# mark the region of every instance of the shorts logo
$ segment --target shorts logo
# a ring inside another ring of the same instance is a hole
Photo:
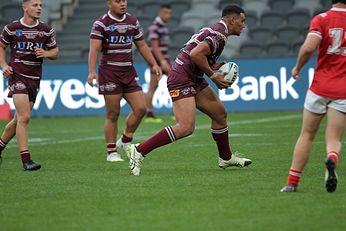
[[[99,87],[101,92],[102,91],[106,91],[110,92],[114,91],[117,87],[118,86],[114,83],[110,82],[108,83],[104,84],[106,85],[100,85]]]
[[[172,90],[170,91],[169,92],[170,96],[173,98],[178,97],[180,94],[180,90]]]
[[[196,90],[192,87],[187,87],[189,88],[186,88],[181,91],[183,95],[188,95],[189,93],[196,94]]]
[[[17,82],[16,84],[15,82],[14,88],[17,90],[22,90],[26,89],[26,88],[25,84],[21,82]]]

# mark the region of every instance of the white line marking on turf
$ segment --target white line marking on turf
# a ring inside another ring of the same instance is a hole
[[[266,118],[258,119],[244,120],[240,121],[230,122],[229,121],[228,126],[234,126],[248,124],[266,123],[270,122],[287,120],[300,118],[301,116],[302,115],[298,115],[294,114],[295,115],[279,116]],[[196,126],[196,129],[205,129],[209,128],[210,130],[210,125],[204,124],[202,125],[200,125]]]
[[[96,140],[100,140],[104,139],[104,136],[95,136],[91,137],[84,137],[73,139],[54,140],[51,138],[31,138],[29,141],[29,146],[38,146],[56,144],[63,144],[83,142]],[[302,115],[293,114],[295,115],[279,116],[266,118],[247,120],[237,121],[229,123],[230,126],[234,126],[248,124],[269,123],[275,121],[280,121],[293,119],[300,118]],[[138,132],[136,135],[136,139],[139,140],[145,139],[149,136],[154,134],[157,132],[153,131],[151,132]],[[246,133],[244,134],[230,134],[230,136],[262,136],[265,134]],[[200,130],[205,129],[210,129],[210,124],[196,125],[196,129]],[[12,148],[17,146],[15,142],[11,142],[8,146],[8,148]],[[63,134],[63,131],[58,132]]]

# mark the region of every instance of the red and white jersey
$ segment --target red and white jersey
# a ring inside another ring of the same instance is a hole
[[[107,13],[94,22],[90,35],[90,39],[95,39],[102,40],[102,55],[100,61],[100,67],[107,67],[108,69],[119,70],[126,70],[128,67],[133,65],[132,49],[133,41],[143,40],[143,34],[142,29],[137,19],[133,16],[127,13],[119,20],[112,16],[110,12]]]
[[[318,36],[321,40],[319,48],[316,70],[312,84],[310,88],[314,93],[324,97],[336,99],[346,99],[346,8],[334,8],[313,18],[312,23],[311,21],[309,36]]]
[[[21,75],[21,76],[33,79],[41,79],[42,73],[42,68],[43,58],[37,58],[35,52],[35,48],[41,48],[49,50],[57,47],[55,36],[55,31],[48,25],[42,22],[38,21],[35,25],[31,26],[24,24],[23,18],[6,25],[2,31],[0,36],[0,40],[4,45],[9,45],[11,50],[10,63],[14,73]]]

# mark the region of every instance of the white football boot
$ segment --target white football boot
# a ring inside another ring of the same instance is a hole
[[[111,152],[113,153],[107,154],[107,156],[106,160],[110,162],[114,162],[125,161],[121,158],[120,154],[119,154],[116,152]]]
[[[130,159],[129,163],[129,167],[131,171],[130,174],[132,174],[136,176],[139,176],[140,174],[140,170],[141,164],[144,159],[144,158],[141,153],[137,151],[136,146],[135,144],[131,144],[131,145],[129,148]]]
[[[233,153],[230,160],[227,160],[227,161],[220,158],[219,159],[218,163],[219,167],[224,169],[231,166],[244,167],[249,165],[253,162],[251,160],[240,156],[238,152],[234,152],[236,153]]]
[[[128,158],[130,158],[129,147],[130,149],[131,144],[130,142],[126,143],[123,143],[121,138],[119,138],[116,143],[116,147],[119,148],[123,149],[125,152]]]

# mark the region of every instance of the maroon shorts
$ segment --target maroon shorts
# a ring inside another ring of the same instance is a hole
[[[99,76],[98,82],[99,94],[104,95],[112,95],[124,93],[130,93],[138,91],[141,91],[142,89],[138,84],[137,82],[138,76],[134,67],[129,67],[128,70],[124,71],[116,71],[112,70],[102,67],[103,68],[99,68],[98,76]]]
[[[193,97],[197,94],[204,89],[209,86],[208,82],[203,78],[195,78],[197,77],[190,78],[189,74],[183,73],[179,73],[175,71],[170,71],[168,78],[167,83],[168,90],[173,102],[183,98]]]
[[[8,79],[8,86],[9,90],[8,97],[13,98],[11,97],[15,94],[27,94],[29,98],[29,101],[35,103],[36,99],[39,89],[40,84],[40,80],[33,79],[29,78],[13,73],[13,75],[9,78]]]

